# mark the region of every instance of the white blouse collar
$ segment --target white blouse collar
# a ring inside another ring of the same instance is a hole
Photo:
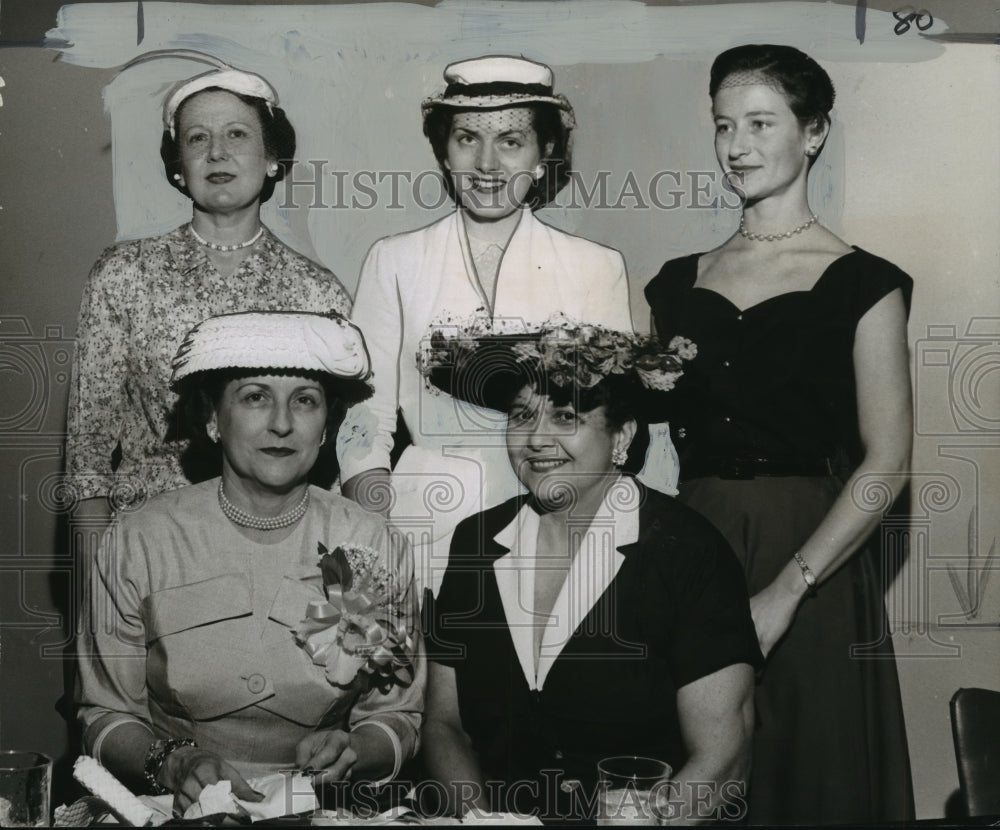
[[[638,487],[631,478],[623,477],[609,488],[597,514],[582,534],[577,555],[573,558],[567,577],[556,600],[542,637],[537,677],[534,668],[533,648],[534,610],[534,580],[540,516],[526,503],[511,522],[495,536],[493,540],[510,551],[495,561],[493,566],[503,607],[518,659],[530,689],[541,690],[549,672],[575,631],[614,579],[625,558],[618,548],[637,542],[639,535],[638,507],[640,499]]]

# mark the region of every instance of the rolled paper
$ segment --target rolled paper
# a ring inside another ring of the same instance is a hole
[[[154,812],[126,788],[104,767],[94,758],[87,756],[79,756],[74,763],[73,775],[87,790],[107,803],[110,808],[130,825],[138,827],[146,826]]]
[[[341,614],[339,610],[330,602],[321,600],[315,600],[308,603],[306,614],[307,618],[320,622],[325,622],[330,624],[334,624],[339,621]]]

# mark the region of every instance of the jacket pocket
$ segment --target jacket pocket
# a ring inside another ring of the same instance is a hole
[[[148,637],[147,664],[147,682],[150,692],[168,712],[200,720],[218,717],[261,701],[274,694],[273,679],[259,643],[259,622],[253,617],[249,583],[243,574],[227,574],[198,582],[171,588],[151,594],[145,604]]]
[[[148,643],[161,637],[182,632],[219,621],[252,614],[249,583],[243,574],[225,574],[198,582],[174,587],[153,593],[146,599]]]

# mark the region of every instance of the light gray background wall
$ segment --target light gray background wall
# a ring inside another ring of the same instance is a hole
[[[617,203],[632,174],[641,198],[625,196],[617,207],[574,207],[570,193],[544,213],[545,221],[620,248],[629,263],[636,325],[647,324],[641,288],[666,258],[719,244],[735,227],[739,214],[711,201],[717,198],[706,76],[713,54],[735,43],[767,40],[796,44],[824,63],[838,88],[834,130],[811,187],[813,206],[835,233],[904,267],[917,282],[910,325],[918,419],[911,520],[889,531],[909,555],[887,598],[897,649],[920,817],[941,816],[957,782],[948,721],[948,699],[959,686],[1000,687],[1000,576],[985,565],[999,523],[994,506],[1000,489],[1000,169],[996,154],[1000,93],[996,46],[895,35],[890,13],[868,9],[865,44],[858,43],[855,7],[821,2],[660,7],[600,0],[596,2],[280,7],[143,3],[143,43],[137,44],[137,3],[86,4],[66,9],[53,36],[73,43],[64,49],[6,45],[0,52],[0,339],[0,747],[33,747],[61,757],[70,745],[55,703],[62,692],[66,618],[74,613],[71,546],[56,506],[69,353],[85,274],[101,250],[118,239],[158,232],[185,221],[190,209],[164,181],[157,153],[159,100],[169,83],[200,71],[197,65],[161,60],[115,78],[112,66],[148,49],[176,46],[205,49],[272,79],[299,133],[299,160],[325,162],[320,208],[308,186],[292,190],[293,209],[267,208],[266,221],[290,244],[321,259],[353,290],[362,258],[375,238],[428,223],[447,209],[422,209],[404,183],[395,209],[388,180],[376,186],[378,203],[368,210],[328,206],[366,193],[339,190],[333,172],[396,171],[411,178],[434,167],[419,124],[419,99],[440,89],[443,64],[473,54],[520,52],[553,65],[558,89],[573,100],[579,123],[575,162],[588,189],[605,170],[608,206]],[[955,32],[943,2],[931,33]],[[662,171],[658,193],[663,209],[650,200],[647,185]],[[982,599],[975,610],[962,596],[971,590]],[[315,167],[299,165],[297,179],[311,178]]]

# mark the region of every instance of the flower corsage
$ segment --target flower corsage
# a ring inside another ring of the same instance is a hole
[[[344,544],[330,550],[319,542],[318,555],[327,599],[310,601],[306,609],[306,617],[295,629],[296,640],[316,665],[324,667],[329,682],[341,689],[376,688],[385,694],[392,685],[409,686],[413,680],[414,643],[407,626],[407,616],[402,601],[403,588],[383,564],[379,552],[367,546]]]

